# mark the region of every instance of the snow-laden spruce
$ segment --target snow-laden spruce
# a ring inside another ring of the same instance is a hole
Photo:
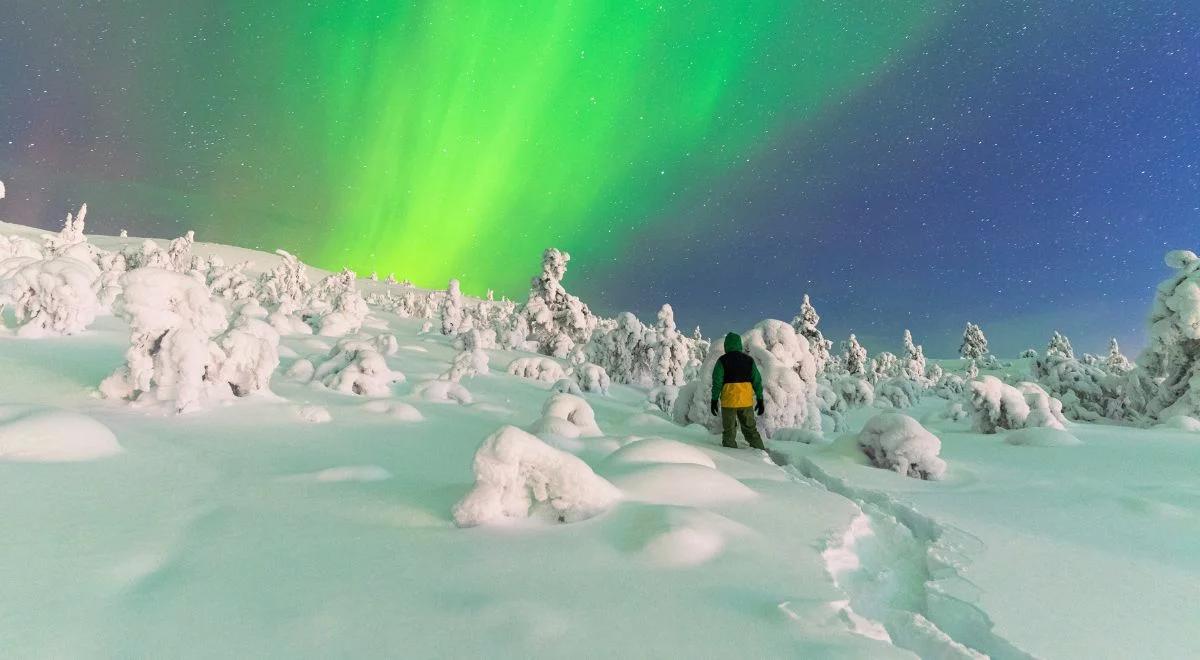
[[[867,359],[868,354],[866,348],[859,343],[855,334],[851,334],[847,340],[842,344],[843,352],[843,365],[846,372],[853,376],[864,377],[868,376],[869,365]]]
[[[792,321],[792,325],[796,332],[807,340],[816,366],[817,372],[821,373],[825,370],[830,358],[830,351],[832,347],[832,341],[826,339],[818,327],[820,317],[811,302],[808,294],[804,294],[800,312]]]
[[[979,360],[989,353],[988,342],[982,330],[979,325],[968,322],[965,327],[962,340],[960,347],[960,354],[964,359],[973,360]]]
[[[442,299],[439,311],[441,334],[455,337],[463,328],[465,316],[460,284],[457,279],[450,279],[445,294]]]
[[[523,310],[529,326],[531,339],[537,343],[539,352],[557,357],[565,357],[577,346],[584,346],[589,341],[598,320],[579,298],[568,293],[562,284],[571,255],[553,248],[544,250],[541,274],[533,278],[528,301]]]
[[[1158,286],[1151,314],[1149,344],[1137,361],[1138,367],[1126,373],[1117,389],[1118,399],[1115,404],[1124,418],[1145,423],[1164,422],[1174,417],[1200,417],[1200,257],[1188,250],[1175,250],[1166,254],[1165,263],[1176,272]]]
[[[620,491],[609,482],[595,474],[585,462],[573,455],[550,446],[535,436],[513,426],[504,426],[486,439],[477,451],[473,460],[474,487],[453,509],[454,522],[461,527],[500,523],[510,519],[519,519],[541,514],[560,522],[573,522],[589,518],[605,511],[621,498]]]
[[[946,463],[939,457],[941,441],[913,418],[897,412],[883,412],[868,420],[857,437],[857,444],[876,467],[892,470],[902,475],[928,480],[940,480],[946,471]]]

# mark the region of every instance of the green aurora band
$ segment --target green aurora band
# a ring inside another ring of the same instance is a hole
[[[314,3],[269,0],[218,9],[185,4],[167,10],[150,4],[136,11],[154,30],[130,24],[147,51],[170,65],[130,81],[111,71],[106,76],[129,88],[129,102],[169,118],[138,129],[140,142],[177,172],[152,173],[140,182],[101,182],[109,189],[86,191],[88,201],[135,195],[201,229],[199,239],[291,251],[319,267],[395,274],[423,286],[442,287],[454,276],[470,291],[522,296],[546,246],[569,250],[590,275],[621,267],[622,248],[650,227],[659,232],[692,221],[683,210],[720,187],[721,176],[789,137],[902,58],[935,25],[941,3],[930,0],[836,0],[656,2],[463,0],[409,3],[377,0]],[[183,193],[178,180],[194,168],[196,184]],[[200,40],[220,61],[197,57]]]

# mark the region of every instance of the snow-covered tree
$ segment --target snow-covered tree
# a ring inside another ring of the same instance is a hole
[[[966,378],[969,380],[973,380],[979,377],[979,368],[975,359],[971,359],[968,364],[966,370]]]
[[[243,261],[227,267],[219,256],[213,255],[208,259],[207,278],[207,284],[211,293],[216,296],[229,300],[239,301],[248,299],[257,295],[258,287],[245,271],[253,266],[251,261]]]
[[[315,289],[313,295],[313,306],[317,312],[313,315],[314,328],[320,335],[330,337],[339,337],[356,332],[360,329],[369,312],[369,308],[357,289],[355,272],[345,268],[340,272],[331,274],[322,280]]]
[[[632,313],[622,312],[614,320],[599,323],[587,348],[588,359],[604,368],[612,380],[619,383],[649,386],[654,383],[658,369],[656,350],[657,339],[655,331],[644,326]]]
[[[0,309],[11,306],[18,329],[18,335],[25,337],[79,334],[91,323],[102,309],[96,291],[100,271],[93,263],[68,256],[57,256],[44,259],[27,257],[15,257],[0,262]]]
[[[905,377],[913,382],[923,385],[927,384],[926,375],[926,366],[927,362],[923,351],[923,347],[915,344],[910,331],[906,329],[903,336],[904,352],[902,370]]]
[[[185,412],[195,408],[210,397],[222,398],[232,392],[228,384],[215,380],[225,355],[214,339],[228,328],[224,307],[212,300],[206,286],[187,276],[162,269],[139,268],[122,276],[123,295],[115,312],[129,323],[131,336],[125,364],[100,384],[100,391],[105,397],[141,400],[147,397],[171,404],[176,412]]]
[[[404,382],[405,378],[401,372],[390,369],[384,354],[390,349],[392,342],[356,336],[340,339],[328,354],[319,358],[298,360],[288,371],[287,375],[302,382],[318,383],[332,390],[346,394],[373,397],[386,397],[391,395],[391,384]]]
[[[1070,340],[1065,336],[1055,330],[1046,350],[1046,355],[1074,359],[1075,355]]]
[[[1019,357],[1024,359],[1037,358],[1039,354],[1036,350],[1037,349],[1029,348],[1021,353]]]
[[[45,239],[45,246],[50,255],[54,256],[72,253],[72,248],[85,244],[87,240],[85,233],[85,225],[87,210],[87,204],[82,204],[77,214],[67,214],[63,227],[57,236],[50,236]],[[75,253],[70,255],[85,261],[91,255]]]
[[[448,371],[441,376],[442,379],[457,383],[464,378],[471,378],[488,372],[489,358],[486,352],[482,349],[478,330],[471,328],[459,335],[462,345],[462,350],[455,357]]]
[[[261,275],[259,279],[260,300],[268,309],[286,314],[291,314],[307,306],[312,286],[308,279],[305,265],[295,256],[283,250],[276,250],[276,254],[281,257],[281,262]]]
[[[577,346],[585,346],[591,337],[597,321],[585,303],[567,292],[561,284],[571,255],[549,247],[543,254],[542,273],[532,280],[529,298],[524,310],[531,333],[531,339],[537,342],[539,352],[564,358]]]
[[[668,304],[664,304],[658,314],[656,328],[657,345],[655,346],[654,385],[681,386],[686,382],[685,372],[690,356],[686,338],[677,330],[672,307]]]
[[[1117,339],[1114,337],[1110,339],[1108,356],[1105,361],[1105,368],[1111,373],[1124,373],[1133,369],[1135,365],[1121,352]]]
[[[800,312],[792,321],[793,328],[808,341],[811,352],[817,365],[818,374],[824,372],[829,361],[832,341],[826,339],[818,327],[820,317],[811,302],[809,296],[804,294]]]
[[[898,374],[901,370],[899,361],[896,355],[886,351],[878,354],[870,360],[870,367],[868,375],[869,380],[874,384],[890,378]]]
[[[962,342],[960,348],[960,354],[964,359],[975,360],[981,359],[988,354],[988,342],[980,326],[969,322],[965,326]]]
[[[843,344],[843,356],[845,371],[851,375],[861,377],[867,377],[869,365],[867,359],[867,350],[858,341],[855,335],[851,334],[848,339]]]
[[[441,303],[439,312],[441,323],[441,334],[451,336],[455,336],[462,330],[465,316],[459,282],[457,279],[451,279]]]

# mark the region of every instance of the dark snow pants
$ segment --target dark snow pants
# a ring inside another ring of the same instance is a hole
[[[722,442],[725,447],[737,448],[736,437],[738,425],[740,426],[743,436],[752,448],[765,449],[764,445],[756,425],[755,412],[753,407],[737,408],[721,407],[722,429]]]

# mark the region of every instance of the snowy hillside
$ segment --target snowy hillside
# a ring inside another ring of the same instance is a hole
[[[746,349],[763,370],[769,452],[722,448],[708,402],[720,342],[677,330],[669,306],[650,324],[631,315],[601,319],[563,286],[569,255],[548,249],[526,302],[463,297],[454,281],[442,292],[307,268],[293,258],[182,239],[147,246],[141,239],[85,236],[82,211],[58,235],[0,223],[0,502],[0,643],[5,657],[524,657],[1179,658],[1200,656],[1200,380],[1188,383],[1197,352],[1185,321],[1197,275],[1194,257],[1173,253],[1176,274],[1161,291],[1150,354],[1179,372],[1167,378],[1116,359],[1079,360],[1056,338],[1047,354],[1006,361],[991,357],[979,326],[967,327],[963,360],[928,360],[909,335],[904,355],[870,355],[853,337],[836,353],[808,300],[793,323],[766,320],[745,331]]]

